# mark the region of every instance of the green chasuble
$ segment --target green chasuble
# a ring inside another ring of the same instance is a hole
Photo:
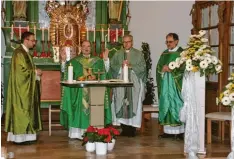
[[[169,65],[169,63],[176,60],[176,58],[180,56],[180,53],[184,50],[180,47],[174,52],[170,52],[167,50],[164,51],[161,56],[157,65],[156,72],[156,77],[158,90],[159,104],[159,121],[161,125],[163,125],[178,126],[182,124],[179,119],[179,112],[183,105],[183,101],[181,97],[182,80],[183,76],[184,69],[182,69],[176,73],[172,72],[162,72],[162,69],[164,65]]]
[[[72,88],[62,86],[62,100],[61,104],[60,123],[67,129],[71,127],[76,128],[86,129],[89,126],[90,122],[90,113],[89,100],[88,89],[86,88]],[[103,60],[98,57],[94,56],[90,56],[90,58],[85,58],[82,54],[72,59],[68,62],[67,63],[64,75],[64,80],[67,80],[68,76],[68,66],[71,64],[73,67],[73,78],[74,80],[78,80],[78,78],[83,77],[87,75],[87,68],[91,68],[92,74],[96,76],[96,79],[98,79],[97,74],[94,74],[94,72],[98,72],[98,68],[101,72],[106,70],[105,69]],[[104,103],[105,120],[104,122],[106,126],[106,124],[110,124],[112,123],[112,119],[110,103],[110,92],[109,88],[107,88],[105,93],[105,97],[103,97]],[[106,78],[106,73],[105,73],[100,76],[101,81],[102,80]]]
[[[35,66],[33,62],[32,56],[24,50],[22,46],[21,46],[15,50],[12,57],[11,66],[9,77],[7,94],[6,101],[6,107],[5,130],[7,132],[11,132],[15,135],[20,134],[34,134],[41,130],[42,130],[42,126],[40,114],[40,92],[39,88],[40,84],[36,79]]]
[[[122,76],[123,76],[122,71],[122,64],[125,59],[129,61],[130,65],[128,73],[129,73],[129,81],[133,83],[134,87],[120,88],[115,88],[113,91],[114,96],[114,100],[113,102],[115,106],[114,106],[116,118],[130,119],[137,115],[137,111],[139,107],[142,107],[142,93],[146,80],[146,65],[144,57],[142,52],[134,48],[131,48],[129,53],[125,53],[125,50],[123,49],[118,50],[111,59],[110,64],[110,73],[114,79],[123,79]],[[138,123],[134,124],[135,121],[129,123],[133,123],[133,124],[138,127],[139,127],[141,123],[137,122]],[[124,124],[128,125],[128,123]],[[141,120],[136,120],[139,121]]]

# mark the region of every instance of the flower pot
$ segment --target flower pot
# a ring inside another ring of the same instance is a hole
[[[107,153],[107,143],[100,142],[96,142],[96,154],[99,155],[106,155]]]
[[[86,146],[86,151],[89,152],[94,152],[95,150],[95,143],[87,142],[85,146]]]
[[[115,145],[116,140],[114,139],[113,138],[111,143],[107,143],[107,149],[108,151],[112,151]]]

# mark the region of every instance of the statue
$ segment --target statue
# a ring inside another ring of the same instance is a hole
[[[122,5],[123,1],[121,0],[116,1],[118,0],[109,0],[108,8],[109,10],[109,19],[111,23],[119,22],[120,20],[122,9]]]
[[[13,10],[13,16],[14,20],[26,20],[26,14],[27,2],[25,1],[20,1],[14,0],[13,2],[12,0]]]

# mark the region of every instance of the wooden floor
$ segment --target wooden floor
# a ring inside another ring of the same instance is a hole
[[[153,119],[152,122],[147,123],[146,132],[142,134],[138,134],[135,138],[122,137],[118,137],[115,148],[112,152],[110,152],[105,156],[97,156],[93,153],[89,153],[85,151],[85,148],[81,146],[81,141],[68,139],[66,130],[61,130],[53,131],[51,137],[48,136],[48,131],[44,131],[40,132],[37,143],[32,145],[16,145],[12,143],[6,142],[6,138],[7,134],[2,131],[2,136],[1,140],[2,146],[6,147],[8,152],[13,152],[16,159],[114,159],[112,158],[121,159],[180,159],[185,158],[183,151],[183,141],[174,141],[171,139],[158,139],[157,121]],[[230,145],[228,140],[223,143],[214,140],[213,144],[207,145],[207,152],[206,156],[201,156],[201,158],[209,158],[216,159],[226,158],[230,150]]]

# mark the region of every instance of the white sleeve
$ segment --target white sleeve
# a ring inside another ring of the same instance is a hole
[[[40,76],[37,75],[37,70],[35,70],[35,72],[36,80],[40,81]]]
[[[108,72],[110,67],[110,63],[109,58],[107,60],[103,60],[104,62],[105,67],[106,71],[107,72]]]

